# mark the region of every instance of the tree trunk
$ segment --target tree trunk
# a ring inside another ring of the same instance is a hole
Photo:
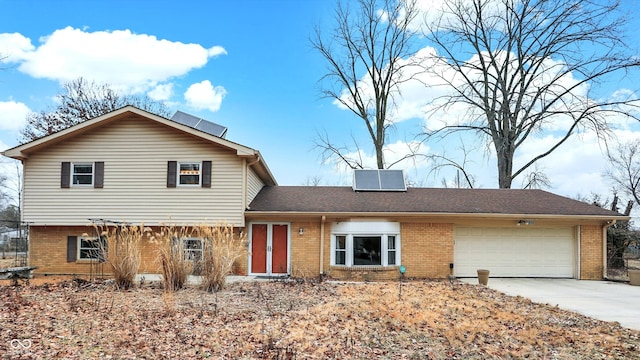
[[[507,148],[504,145],[500,147],[496,145],[498,176],[499,188],[504,188],[509,189],[512,185],[513,154],[513,150]]]
[[[384,159],[383,154],[383,144],[376,144],[375,148],[376,148],[377,168],[380,169],[384,169],[385,167]]]

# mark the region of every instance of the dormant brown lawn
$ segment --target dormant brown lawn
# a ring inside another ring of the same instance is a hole
[[[485,287],[445,281],[412,281],[403,283],[401,299],[397,282],[377,283],[254,282],[230,284],[220,293],[209,293],[193,288],[164,294],[159,284],[145,284],[129,291],[118,291],[108,282],[98,283],[67,280],[55,283],[22,285],[16,288],[5,282],[0,287],[0,316],[2,327],[0,338],[0,353],[4,359],[76,359],[99,358],[126,359],[375,359],[504,359],[512,358],[551,359],[640,359],[640,332],[622,328],[618,324],[599,321],[546,305],[535,304],[524,298],[507,296]]]

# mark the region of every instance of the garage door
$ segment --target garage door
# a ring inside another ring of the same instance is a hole
[[[456,227],[454,236],[455,242],[454,251],[455,273],[457,277],[477,277],[477,269],[489,269],[492,277],[547,277],[570,278],[574,276],[575,253],[572,228],[530,228],[526,227],[498,228]]]

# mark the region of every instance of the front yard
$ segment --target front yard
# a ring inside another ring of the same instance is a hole
[[[220,358],[229,359],[363,359],[483,359],[522,358],[545,359],[640,359],[640,332],[622,328],[618,324],[599,321],[553,307],[535,304],[523,298],[507,296],[485,287],[445,281],[415,281],[404,283],[400,300],[398,283],[373,283],[347,284],[299,282],[249,282],[232,284],[217,294],[189,288],[173,293],[163,293],[157,284],[145,284],[129,291],[116,291],[111,284],[66,280],[55,283],[23,285],[15,289],[4,281],[0,287],[0,322],[3,326],[0,341],[0,358],[47,359],[125,358],[162,359]]]

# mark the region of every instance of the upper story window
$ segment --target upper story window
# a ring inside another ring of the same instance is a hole
[[[192,187],[190,186],[200,186],[203,188],[211,188],[212,178],[212,161],[208,160],[201,161],[184,161],[186,162],[170,161],[167,162],[167,188],[174,188],[178,186]]]
[[[60,184],[61,188],[78,187],[86,187],[103,188],[104,184],[104,176],[105,162],[61,162],[61,182]]]
[[[197,162],[179,162],[178,183],[180,185],[200,185],[201,173],[201,163]]]
[[[94,170],[93,163],[72,163],[72,185],[75,186],[87,185],[89,186],[93,185]]]

